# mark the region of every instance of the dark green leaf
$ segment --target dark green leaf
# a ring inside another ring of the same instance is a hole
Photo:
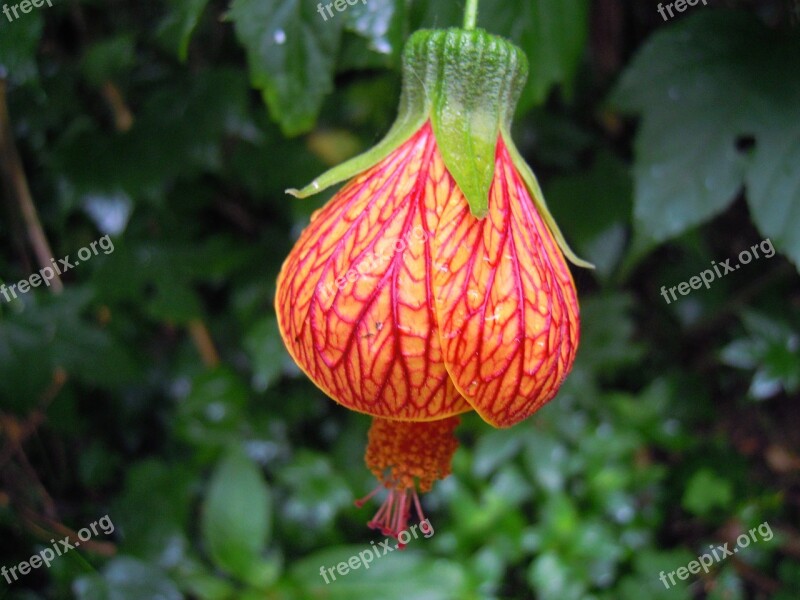
[[[0,14],[0,76],[5,69],[10,82],[20,85],[38,80],[38,70],[36,58],[39,42],[43,29],[43,17],[39,11],[33,14],[21,15],[19,19],[9,23],[4,15]]]
[[[191,38],[210,0],[169,0],[169,11],[159,26],[158,35],[175,53],[181,61],[185,62],[188,56],[188,49]]]
[[[629,66],[610,99],[622,111],[643,115],[636,142],[635,195],[635,223],[638,236],[658,242],[669,239],[721,212],[732,202],[745,181],[748,185],[747,195],[755,221],[763,233],[800,266],[800,228],[795,225],[800,215],[800,173],[795,167],[800,149],[800,86],[793,67],[800,61],[800,42],[768,30],[753,17],[738,12],[703,10],[655,34]],[[755,144],[754,154],[737,148],[737,142],[751,138]]]
[[[230,13],[239,41],[245,46],[252,85],[261,91],[273,117],[287,136],[295,135],[308,131],[313,127],[325,96],[331,91],[335,60],[345,19],[335,12],[333,18],[319,14],[313,3],[299,0],[234,0]]]
[[[259,391],[263,391],[278,380],[282,372],[284,364],[289,358],[280,336],[275,315],[263,319],[254,326],[246,338],[244,343],[253,364],[253,387]]]

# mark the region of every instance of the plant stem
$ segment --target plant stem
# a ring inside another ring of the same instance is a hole
[[[466,0],[464,19],[464,30],[471,30],[475,28],[477,19],[478,5],[478,0]]]
[[[0,76],[0,171],[7,182],[8,190],[12,198],[18,205],[26,227],[29,240],[41,268],[50,267],[53,254],[38,215],[30,190],[22,163],[14,139],[9,115],[7,107],[6,94],[7,83],[4,77]],[[52,293],[59,293],[64,289],[60,276],[56,274],[49,287]]]

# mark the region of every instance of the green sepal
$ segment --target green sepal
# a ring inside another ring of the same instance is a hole
[[[420,30],[409,38],[404,54],[404,61],[417,77],[406,84],[421,86],[432,99],[432,124],[437,144],[447,168],[467,200],[472,215],[482,219],[488,211],[489,192],[494,176],[497,141],[501,129],[510,125],[516,104],[527,78],[527,59],[521,50],[504,39],[481,30],[448,29],[444,30]]]
[[[583,268],[595,269],[595,265],[580,258],[574,253],[567,243],[554,218],[547,207],[542,190],[535,175],[520,154],[508,132],[505,129],[502,133],[504,141],[514,164],[526,185],[536,209],[542,217],[566,258],[575,265]]]
[[[413,114],[405,117],[401,115],[387,134],[378,144],[367,151],[354,157],[327,171],[315,179],[311,183],[299,190],[292,188],[286,190],[287,193],[299,198],[305,198],[343,181],[348,180],[377,164],[420,129],[427,119],[427,115],[415,118]]]

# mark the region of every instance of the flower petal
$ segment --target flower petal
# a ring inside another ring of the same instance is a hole
[[[488,423],[502,427],[512,425],[526,418],[553,397],[571,367],[576,352],[579,333],[577,297],[571,275],[550,231],[534,208],[530,194],[515,167],[501,136],[497,143],[495,176],[491,190],[487,217],[480,221],[473,217],[464,198],[454,198],[446,208],[434,237],[434,289],[442,343],[447,368],[457,388]]]
[[[326,206],[316,212],[284,264],[279,277],[276,304],[281,333],[293,358],[316,384],[332,398],[351,409],[379,417],[407,420],[434,420],[458,414],[471,408],[457,392],[444,366],[431,290],[432,284],[430,239],[453,189],[436,186],[433,178],[443,179],[447,173],[436,151],[431,126],[426,123],[418,132],[385,159],[346,185]]]

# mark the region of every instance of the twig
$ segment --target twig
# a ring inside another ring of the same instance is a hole
[[[18,205],[26,226],[27,234],[41,268],[50,267],[53,254],[41,224],[30,190],[19,154],[12,133],[6,98],[7,81],[0,76],[0,168],[8,185],[9,192]],[[53,293],[60,293],[63,289],[63,283],[57,273],[49,286]]]
[[[115,127],[118,132],[124,133],[130,130],[134,123],[134,118],[132,113],[126,103],[118,87],[112,81],[106,81],[102,87],[102,94],[111,109],[114,119]]]
[[[188,328],[193,341],[201,356],[206,367],[212,368],[218,366],[220,362],[219,356],[207,327],[203,321],[199,319],[194,319],[189,324]]]

